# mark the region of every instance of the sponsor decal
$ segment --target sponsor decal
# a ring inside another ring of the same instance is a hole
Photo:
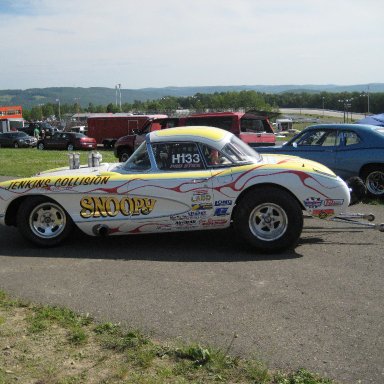
[[[183,220],[193,218],[201,218],[206,216],[207,215],[207,211],[203,211],[199,210],[201,211],[190,211],[184,214],[175,215],[171,215],[170,218],[172,220]]]
[[[25,180],[15,181],[11,182],[7,189],[10,190],[28,189],[41,188],[49,188],[50,186],[61,187],[71,187],[85,185],[106,185],[111,176],[95,176],[93,177],[71,177],[59,178],[53,182],[50,178],[43,179]]]
[[[175,224],[179,226],[192,226],[197,224],[197,220],[182,220],[180,221],[176,221]]]
[[[217,206],[228,206],[232,205],[232,200],[217,200],[219,201],[215,201],[214,205]]]
[[[216,208],[214,214],[214,216],[225,216],[229,214],[228,211],[228,207],[223,207],[219,208]]]
[[[319,217],[320,219],[324,219],[330,216],[333,216],[334,214],[334,210],[332,209],[315,209],[317,210],[313,210],[312,215],[315,216]]]
[[[324,206],[339,206],[343,205],[344,201],[344,199],[325,199],[324,204]]]
[[[220,226],[224,225],[228,223],[228,219],[220,218],[222,219],[214,219],[210,218],[207,220],[203,220],[200,222],[202,226]]]
[[[311,197],[304,200],[304,206],[311,209],[320,207],[323,203],[323,202],[324,201],[319,198],[313,197]]]
[[[80,213],[81,217],[85,218],[114,217],[120,214],[124,216],[130,216],[147,215],[151,213],[154,208],[156,203],[155,199],[135,197],[124,197],[120,198],[116,197],[95,197],[87,196],[82,198],[80,202],[81,209]]]
[[[212,199],[211,195],[207,194],[194,193],[191,199],[191,201],[196,203],[203,202],[210,202]]]
[[[213,208],[212,203],[201,203],[197,204],[193,204],[191,208],[192,208],[192,211],[209,210]]]

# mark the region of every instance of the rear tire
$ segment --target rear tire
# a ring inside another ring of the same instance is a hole
[[[278,252],[295,247],[300,237],[303,226],[303,219],[302,208],[295,198],[290,195],[287,191],[271,187],[254,190],[247,193],[240,201],[234,212],[233,225],[237,236],[255,249],[267,253],[273,253]]]
[[[40,142],[42,143],[40,143],[37,145],[37,149],[42,150],[46,149],[45,148],[44,143]]]
[[[67,149],[69,151],[73,151],[74,149],[74,145],[72,144],[68,144]]]
[[[41,196],[35,196],[31,197],[28,197],[21,205],[18,211],[17,218],[17,225],[20,232],[26,239],[39,246],[44,247],[51,247],[57,245],[69,236],[73,228],[73,222],[61,205],[51,200]]]
[[[364,178],[367,191],[371,196],[380,198],[384,196],[384,167],[379,165],[378,166],[372,167],[368,169],[364,172]]]

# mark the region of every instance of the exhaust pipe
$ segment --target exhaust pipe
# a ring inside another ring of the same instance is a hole
[[[96,236],[105,237],[108,235],[109,235],[110,230],[108,226],[103,224],[97,224],[99,225],[95,225],[92,230],[93,232]]]

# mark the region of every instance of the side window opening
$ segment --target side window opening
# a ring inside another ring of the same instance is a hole
[[[223,166],[228,165],[232,165],[232,162],[221,152],[216,149],[203,144],[204,145],[201,145],[202,152],[206,163],[208,167]]]
[[[344,134],[345,142],[345,146],[346,146],[357,144],[361,142],[360,138],[355,132],[349,131],[345,131]]]
[[[158,169],[166,171],[185,170],[195,170],[204,169],[204,164],[200,152],[196,143],[162,143],[160,144],[153,144],[152,147]]]

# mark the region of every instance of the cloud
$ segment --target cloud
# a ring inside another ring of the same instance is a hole
[[[2,88],[21,88],[45,86],[112,86],[117,82],[128,88],[175,85],[202,85],[316,83],[331,83],[346,84],[382,81],[383,50],[376,48],[384,45],[384,28],[381,18],[383,6],[380,0],[348,0],[315,2],[303,0],[258,0],[239,0],[235,2],[227,0],[147,0],[135,1],[111,0],[107,2],[99,0],[66,1],[50,0],[21,0],[17,2],[5,0],[0,3],[0,28],[3,50],[13,53],[2,58],[0,69],[6,76]],[[370,49],[375,52],[376,60],[370,63],[368,72],[362,60],[355,60],[356,56]]]

